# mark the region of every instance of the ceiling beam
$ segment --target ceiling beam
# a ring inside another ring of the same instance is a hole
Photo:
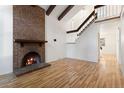
[[[106,5],[98,5],[94,6],[95,9],[98,8],[105,6]]]
[[[57,5],[50,5],[46,12],[46,16],[47,14],[49,16],[53,10],[56,6]]]
[[[75,6],[73,5],[68,5],[66,9],[59,15],[58,20],[60,21],[71,9]]]

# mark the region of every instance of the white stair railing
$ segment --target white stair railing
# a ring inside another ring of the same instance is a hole
[[[121,9],[122,6],[120,5],[106,5],[95,9],[95,11],[97,14],[97,20],[95,21],[99,20],[108,19],[109,18],[120,17]]]

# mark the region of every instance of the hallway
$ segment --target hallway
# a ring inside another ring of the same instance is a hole
[[[98,65],[99,71],[98,69],[99,73],[99,77],[97,81],[96,86],[103,87],[124,87],[124,81],[123,83],[124,78],[123,78],[121,73],[120,70],[119,65],[116,61],[116,57],[113,55],[107,54],[103,54],[101,58],[100,59],[100,63]]]

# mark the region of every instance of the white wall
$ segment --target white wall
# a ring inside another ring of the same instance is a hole
[[[80,60],[85,60],[93,62],[98,62],[98,39],[99,25],[96,23],[94,23],[88,27],[82,34],[76,42],[76,44],[71,45],[73,44],[67,44],[67,57],[71,58],[82,59]]]
[[[69,58],[77,58],[75,57],[76,53],[75,55],[76,47],[76,43],[67,43],[66,46],[66,57]]]
[[[0,55],[0,75],[3,74],[11,73],[13,71],[12,67],[13,69],[13,24],[12,26],[13,22],[12,19],[13,21],[12,10],[12,6],[0,6],[0,44],[1,42],[0,48],[0,52],[1,50]]]
[[[45,32],[46,36],[46,40],[49,42],[46,44],[46,62],[49,62],[64,58],[65,58],[66,54],[65,55],[66,50],[65,46],[66,38],[66,33],[64,29],[60,23],[57,19],[57,18],[54,17],[50,15],[51,16],[46,16],[45,21],[46,19],[45,24],[46,27],[45,28],[46,34]],[[53,39],[57,39],[56,43],[55,41],[54,43]]]
[[[111,54],[116,56],[117,54],[118,48],[117,50],[118,46],[117,47],[118,43],[118,38],[117,37],[119,29],[118,31],[119,21],[119,19],[114,19],[116,20],[112,20],[103,22],[100,23],[100,38],[105,38],[105,45],[102,50],[101,52],[105,54]]]

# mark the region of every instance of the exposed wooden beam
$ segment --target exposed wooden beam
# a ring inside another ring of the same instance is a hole
[[[46,16],[47,14],[49,17],[50,14],[56,6],[57,5],[50,5],[46,12]]]
[[[66,9],[62,12],[58,18],[59,22],[71,9],[75,6],[73,5],[68,5]]]
[[[105,6],[106,5],[98,5],[94,6],[95,9],[98,8]]]
[[[76,30],[67,31],[66,33],[71,33],[78,32],[77,28]]]

